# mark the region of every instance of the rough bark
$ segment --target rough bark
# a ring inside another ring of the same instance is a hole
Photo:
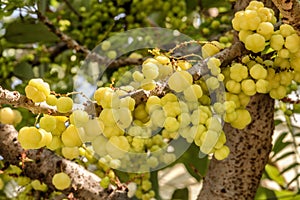
[[[272,1],[278,9],[282,15],[283,17],[282,21],[286,22],[294,27],[298,32],[299,35],[300,33],[300,14],[299,16],[300,10],[300,4],[298,0],[288,0],[290,1],[284,0],[272,0]]]
[[[7,104],[11,105],[15,107],[19,107],[24,108],[30,111],[34,114],[42,113],[54,115],[65,115],[67,114],[57,112],[57,110],[52,105],[52,107],[44,103],[37,104],[25,96],[16,91],[11,91],[4,89],[0,86],[0,105]]]
[[[245,9],[252,0],[237,0],[234,6],[234,10],[235,12]],[[278,16],[279,13],[277,9],[271,0],[256,0],[262,2],[263,2],[265,7],[272,8],[275,12],[275,16]],[[279,0],[277,1],[281,1],[283,0]]]
[[[13,126],[0,124],[0,155],[4,157],[4,160],[10,164],[19,165],[23,153],[26,153],[27,158],[26,159],[23,166],[23,170],[25,175],[32,179],[37,179],[47,184],[50,190],[56,190],[52,184],[52,178],[55,173],[64,172],[68,174],[72,180],[71,187],[62,191],[64,195],[60,198],[65,198],[71,194],[77,199],[84,200],[121,200],[128,199],[125,187],[115,189],[111,188],[107,189],[106,190],[100,187],[100,178],[74,162],[60,157],[50,151],[45,149],[24,151],[17,140],[18,133]]]
[[[234,59],[241,56],[241,55],[245,55],[249,51],[245,49],[245,48],[242,42],[238,41],[237,41],[230,47],[223,50],[215,55],[213,56],[218,59],[219,59],[222,64],[222,68],[224,66],[226,66],[231,63]],[[200,79],[203,76],[209,73],[209,70],[207,66],[207,63],[210,58],[210,57],[200,61],[192,67],[186,71],[193,75],[193,79],[196,80]]]
[[[204,179],[203,188],[198,197],[199,200],[213,199],[216,200],[231,200],[254,199],[255,194],[260,182],[261,175],[268,160],[268,156],[272,147],[272,135],[274,128],[274,123],[273,119],[274,111],[274,100],[269,97],[269,95],[257,94],[251,98],[251,100],[247,107],[252,117],[252,122],[243,130],[234,129],[229,124],[225,124],[224,128],[227,138],[227,144],[231,150],[229,157],[222,161],[218,161],[214,159],[211,160],[208,172]]]

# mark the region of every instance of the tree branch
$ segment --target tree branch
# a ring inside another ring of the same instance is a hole
[[[255,194],[260,182],[261,176],[265,166],[268,160],[268,156],[272,148],[272,136],[274,129],[274,100],[269,97],[271,96],[264,94],[257,94],[252,97],[247,107],[252,117],[252,121],[245,129],[241,130],[233,128],[227,122],[224,127],[227,140],[226,144],[230,149],[230,154],[225,160],[219,161],[212,159],[209,166],[208,172],[205,177],[202,190],[197,199],[231,200],[250,199],[254,199]]]
[[[67,114],[59,113],[55,108],[48,106],[49,105],[43,103],[39,104],[34,103],[33,101],[29,99],[25,96],[16,91],[11,91],[4,89],[0,86],[0,105],[7,104],[17,107],[24,108],[30,111],[34,114],[42,113],[46,114],[55,115],[65,115]]]
[[[300,34],[300,14],[299,16],[300,10],[300,4],[298,0],[291,0],[287,1],[283,0],[272,0],[272,1],[279,10],[283,17],[283,21],[286,21],[297,30],[298,34]]]
[[[71,187],[62,191],[66,198],[71,192],[76,199],[91,200],[124,200],[128,199],[125,187],[104,189],[100,187],[100,178],[94,174],[88,171],[81,166],[69,160],[61,158],[52,152],[46,149],[39,150],[30,150],[26,151],[27,161],[25,161],[23,170],[25,175],[32,179],[37,179],[47,184],[49,188],[50,192],[56,190],[52,183],[52,178],[56,173],[63,172],[69,175],[72,181]],[[11,164],[19,166],[21,160],[21,156],[25,151],[20,145],[17,140],[18,133],[13,126],[0,124],[0,155]]]
[[[297,98],[299,99],[295,99],[295,100],[289,97],[285,97],[282,99],[281,100],[282,102],[292,104],[300,104],[300,100],[298,95]]]
[[[108,67],[108,68],[113,69],[119,68],[120,66],[135,65],[141,65],[143,63],[144,59],[140,58],[142,59],[128,58],[121,58],[123,59],[114,60]]]
[[[87,55],[90,54],[90,50],[89,50],[85,47],[81,45],[76,41],[69,36],[64,33],[57,28],[47,17],[40,12],[38,11],[36,11],[37,15],[39,20],[47,26],[51,32],[58,36],[61,40],[61,41],[66,42],[69,48],[72,49],[76,50],[76,51],[85,54],[83,55]]]
[[[235,2],[234,9],[235,12],[242,10],[244,10],[249,4],[252,0],[239,0]],[[259,0],[259,1],[264,3],[264,6],[272,9],[275,11],[275,16],[277,16],[278,18],[279,13],[277,8],[276,7],[272,2],[271,0]]]
[[[36,12],[39,20],[47,26],[51,32],[55,34],[62,41],[66,43],[68,47],[68,48],[73,49],[77,52],[82,53],[86,56],[91,55],[91,54],[97,59],[99,63],[105,63],[107,62],[107,58],[92,52],[87,48],[82,45],[81,45],[75,40],[60,30],[44,15],[41,12],[37,11]],[[121,66],[130,65],[137,65],[142,63],[144,59],[126,58],[124,59],[115,60],[107,67],[117,68]]]
[[[80,21],[82,18],[82,17],[80,13],[73,7],[69,0],[63,0],[68,7],[79,19]]]
[[[52,115],[60,115],[67,116],[71,113],[59,113],[54,106],[51,107],[44,103],[37,104],[32,101],[25,96],[16,91],[11,91],[4,89],[0,86],[0,104],[9,104],[15,107],[19,107],[24,108],[30,111],[35,114],[42,113]],[[157,87],[152,91],[147,91],[140,89],[132,92],[125,96],[130,96],[136,100],[136,104],[147,101],[148,98],[153,95],[158,96],[162,96],[169,91],[167,84],[167,80],[162,80],[157,83]],[[248,52],[244,47],[244,46],[241,42],[237,42],[229,48],[225,49],[214,56],[220,60],[223,66],[227,65],[233,60],[238,57],[247,53]],[[207,62],[208,58],[200,61],[191,68],[189,69],[189,73],[193,75],[194,80],[198,80],[202,76],[207,75],[205,74],[209,73],[207,66]],[[125,58],[124,60],[117,60],[120,62],[127,62]],[[94,102],[94,105],[88,105],[93,106],[97,108],[98,107]],[[128,62],[132,62],[129,58]]]
[[[239,41],[237,41],[230,47],[223,50],[214,56],[214,57],[219,59],[221,61],[222,65],[222,66],[226,66],[232,62],[236,58],[241,56],[247,54],[248,50],[246,50],[243,43]],[[199,62],[195,65],[192,68],[188,69],[188,72],[193,75],[194,80],[197,80],[202,76],[208,73],[209,71],[208,72],[207,62],[209,58],[207,58]]]

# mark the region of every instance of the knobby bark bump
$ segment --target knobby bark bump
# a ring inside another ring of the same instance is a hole
[[[274,113],[274,100],[269,97],[269,95],[257,94],[252,97],[247,107],[252,117],[252,121],[245,129],[241,130],[236,129],[227,124],[224,125],[224,130],[227,137],[227,144],[231,150],[229,157],[224,160],[220,161],[213,159],[211,160],[207,174],[204,180],[203,187],[198,197],[199,200],[213,199],[216,200],[231,200],[254,199],[264,168],[268,160],[268,156],[272,147],[272,134],[274,130],[274,121],[273,117]]]

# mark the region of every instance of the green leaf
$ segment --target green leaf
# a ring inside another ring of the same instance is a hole
[[[293,112],[296,113],[300,113],[300,104],[294,104],[293,107]]]
[[[300,133],[297,133],[293,135],[296,137],[300,137]]]
[[[185,166],[187,170],[195,179],[199,181],[200,180],[203,178],[207,170],[209,162],[208,157],[200,158],[198,157],[199,153],[199,147],[192,143],[185,153],[175,162],[178,163],[183,163]]]
[[[22,170],[18,167],[14,165],[10,165],[9,168],[6,169],[5,172],[6,173],[10,175],[17,174],[15,175],[20,175],[22,172]]]
[[[172,200],[188,200],[189,198],[189,192],[187,188],[182,188],[184,189],[179,189],[175,190],[172,196]]]
[[[291,155],[294,155],[296,153],[294,152],[288,152],[286,153],[285,153],[279,157],[277,158],[276,158],[275,162],[276,162]]]
[[[290,165],[279,173],[282,174],[290,170],[291,169],[292,169],[300,165],[299,163],[294,163]]]
[[[152,184],[152,189],[154,190],[155,194],[155,199],[160,200],[161,200],[161,198],[159,194],[159,186],[158,175],[158,171],[152,171],[150,174],[150,180]]]
[[[287,185],[287,188],[294,182],[299,180],[300,176],[300,174],[298,174],[290,181],[289,182]]]
[[[260,186],[257,191],[254,200],[263,200],[270,199],[276,197],[275,193],[273,193],[275,192],[264,187],[262,187]]]
[[[129,174],[125,172],[117,170],[114,170],[114,171],[116,175],[119,179],[121,182],[128,182],[129,180]]]
[[[285,185],[285,180],[278,169],[274,166],[268,164],[265,166],[265,170],[267,174],[270,178],[271,179],[273,180],[280,185],[283,186]]]
[[[275,119],[274,122],[275,126],[276,126],[282,123],[284,121],[277,119]]]
[[[19,108],[17,109],[21,112],[22,118],[22,122],[16,127],[17,129],[18,130],[23,127],[26,126],[30,125],[28,124],[33,125],[35,122],[35,118],[36,116],[32,113],[26,109],[24,108]],[[26,86],[22,87],[23,92],[24,91],[24,87]]]
[[[26,21],[22,22],[18,21],[14,21],[7,26],[5,35],[4,36],[7,40],[8,41],[14,43],[25,43],[46,42],[53,42],[58,40],[58,37],[54,34],[48,30],[48,29],[44,24],[40,23],[33,23]]]
[[[283,133],[277,138],[273,147],[273,150],[272,150],[274,153],[273,157],[287,146],[291,144],[291,142],[283,142],[283,140],[287,135],[289,133],[285,132]]]
[[[21,78],[24,79],[30,79],[34,77],[34,72],[33,74],[32,66],[27,62],[21,62],[15,65],[17,66],[14,67],[14,71],[13,72],[16,76]]]
[[[273,148],[273,151],[276,155],[278,153],[289,145],[293,143],[291,142],[280,142],[280,144],[279,142],[277,146],[276,144],[276,148]]]
[[[298,200],[300,199],[300,195],[296,195],[295,192],[286,190],[278,191],[275,190],[275,192],[277,199],[288,200]]]

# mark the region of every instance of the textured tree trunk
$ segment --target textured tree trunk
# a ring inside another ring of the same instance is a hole
[[[56,189],[52,184],[52,178],[55,173],[64,172],[68,174],[72,180],[71,187],[62,191],[62,195],[58,199],[66,198],[70,195],[74,196],[75,199],[86,200],[120,200],[129,199],[125,188],[114,189],[110,188],[105,190],[100,187],[100,178],[74,162],[60,157],[56,155],[52,152],[46,149],[24,151],[17,140],[18,133],[13,126],[0,124],[0,155],[3,156],[5,161],[18,166],[21,161],[22,154],[26,152],[27,159],[24,163],[23,169],[24,175],[25,175],[32,179],[37,179],[45,183],[49,186],[50,192]]]
[[[252,122],[243,130],[234,129],[229,124],[225,124],[224,128],[227,138],[227,144],[231,151],[229,157],[222,161],[211,160],[208,172],[204,180],[203,187],[198,197],[199,200],[228,200],[254,199],[264,168],[268,160],[268,156],[272,147],[272,135],[274,128],[274,122],[273,118],[274,112],[274,100],[269,97],[269,95],[258,94],[253,96],[247,108],[250,112],[252,117]]]

